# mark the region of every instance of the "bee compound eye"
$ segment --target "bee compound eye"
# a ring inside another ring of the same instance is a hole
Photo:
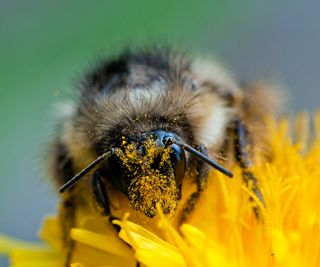
[[[177,185],[179,185],[181,184],[185,174],[186,165],[186,161],[185,154],[184,150],[177,145],[176,144],[172,144],[170,148],[170,160],[172,164]]]

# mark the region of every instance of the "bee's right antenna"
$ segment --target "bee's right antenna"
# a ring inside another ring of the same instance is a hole
[[[231,178],[233,177],[233,173],[222,166],[216,162],[209,158],[205,155],[200,152],[189,145],[181,142],[170,137],[169,137],[165,139],[166,145],[168,145],[175,144],[179,146],[190,153],[198,157],[204,161],[211,166],[227,176]]]

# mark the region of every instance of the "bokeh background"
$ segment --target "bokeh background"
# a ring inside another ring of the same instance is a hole
[[[37,230],[44,214],[54,212],[57,199],[56,194],[46,180],[43,169],[43,152],[48,141],[54,132],[57,119],[54,110],[54,104],[66,98],[72,98],[73,81],[101,55],[111,55],[126,47],[160,42],[178,44],[193,53],[207,54],[216,57],[241,80],[269,79],[277,81],[287,87],[290,94],[289,101],[289,111],[294,112],[304,109],[312,110],[318,107],[320,66],[320,1],[275,0],[271,1],[172,1],[168,0],[154,1],[145,0],[137,1],[86,1],[76,0],[30,1],[0,1],[0,174],[0,232],[28,240],[37,240]],[[6,266],[6,260],[3,256],[0,260],[0,266]]]

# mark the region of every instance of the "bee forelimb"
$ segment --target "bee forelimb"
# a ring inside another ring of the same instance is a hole
[[[103,214],[105,216],[109,216],[108,220],[111,225],[112,225],[116,232],[120,233],[121,227],[118,225],[113,223],[113,220],[119,219],[111,215],[111,212],[109,199],[106,191],[104,187],[103,181],[102,181],[100,176],[99,171],[96,171],[93,176],[92,183],[93,194],[97,204],[98,205],[102,208]]]
[[[261,192],[257,183],[257,179],[251,171],[243,171],[243,176],[246,183],[247,184],[251,183],[253,193],[254,193],[264,207],[266,207],[266,206],[262,192]]]
[[[106,192],[104,188],[104,185],[100,177],[99,171],[96,171],[93,176],[92,183],[92,187],[93,191],[97,204],[101,207],[103,211],[103,215],[108,216],[110,215],[110,206],[108,197]]]
[[[250,169],[253,164],[250,148],[250,142],[249,138],[250,138],[249,132],[245,125],[240,118],[236,118],[235,123],[235,156],[238,163],[242,169],[242,173],[243,179],[246,184],[251,186],[252,191],[259,200],[264,207],[266,206],[263,195],[259,188],[257,179]],[[259,219],[259,208],[254,206],[254,212]],[[249,199],[252,201],[252,198]]]
[[[238,162],[241,168],[249,168],[252,164],[249,153],[250,147],[250,143],[248,139],[248,131],[246,127],[242,121],[238,118],[236,118],[235,123],[235,150],[235,155]]]
[[[205,168],[204,163],[199,157],[196,157],[192,159],[196,173],[197,191],[191,194],[188,199],[181,214],[179,224],[180,226],[187,219],[189,215],[193,210],[200,197],[201,192],[203,191],[207,184],[208,170],[208,168]],[[204,155],[208,154],[207,150],[205,146],[201,144],[201,145],[198,146],[199,152],[200,152]]]

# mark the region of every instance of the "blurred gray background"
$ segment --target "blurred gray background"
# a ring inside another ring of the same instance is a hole
[[[236,75],[240,81],[261,79],[275,80],[285,85],[290,93],[289,103],[291,112],[307,109],[311,111],[318,107],[320,58],[320,1],[275,0],[271,1],[160,1],[57,1],[0,1],[0,119],[1,123],[0,140],[0,232],[28,240],[37,240],[36,234],[43,216],[48,213],[55,211],[57,196],[45,178],[43,167],[43,153],[47,143],[55,131],[56,119],[53,105],[63,99],[71,98],[74,79],[78,77],[101,55],[110,55],[130,45],[141,45],[159,42],[178,44],[193,53],[214,56]],[[0,266],[4,266],[6,261],[0,258]]]

